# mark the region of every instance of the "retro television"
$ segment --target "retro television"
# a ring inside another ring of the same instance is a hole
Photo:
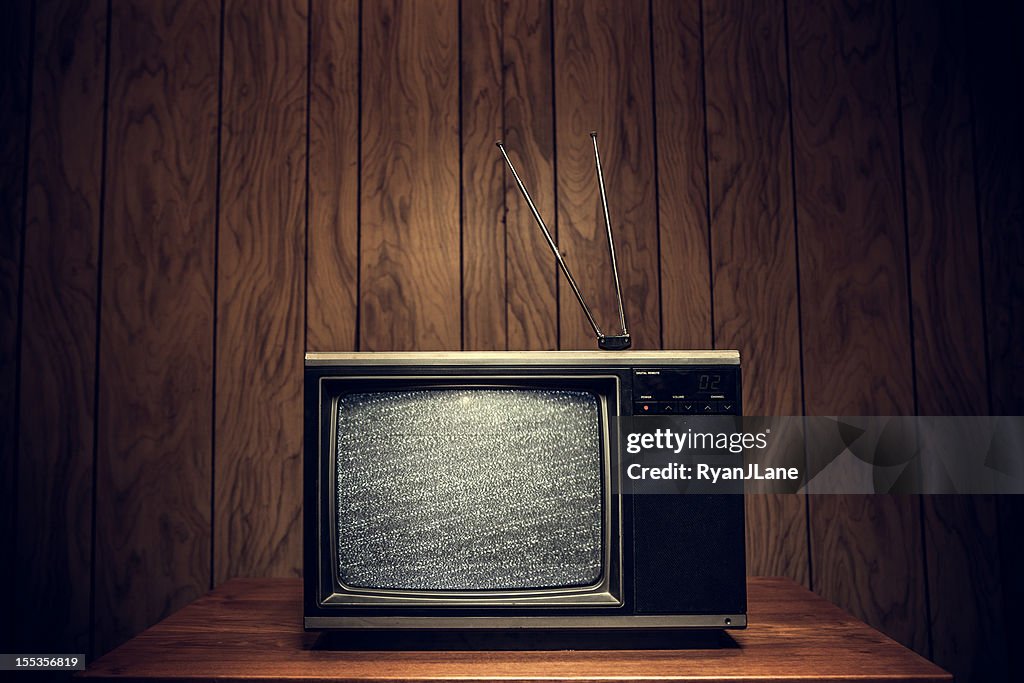
[[[727,494],[634,494],[620,480],[624,454],[614,434],[621,419],[644,415],[687,414],[742,414],[739,354],[734,351],[562,351],[554,352],[402,352],[308,353],[305,360],[304,551],[304,625],[309,630],[362,629],[723,629],[746,627],[743,496]]]

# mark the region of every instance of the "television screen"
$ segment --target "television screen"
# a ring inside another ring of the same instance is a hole
[[[337,569],[341,582],[354,589],[429,591],[506,591],[587,586],[600,582],[603,572],[603,483],[602,414],[598,397],[591,392],[559,389],[462,387],[345,393],[338,398],[336,420]]]

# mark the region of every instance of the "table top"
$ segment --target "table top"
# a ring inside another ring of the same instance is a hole
[[[674,634],[607,634],[560,640],[558,635],[471,634],[439,636],[305,633],[302,626],[300,579],[233,579],[90,665],[84,678],[151,681],[198,680],[237,680],[445,681],[537,680],[552,681],[747,681],[951,681],[950,674],[786,578],[757,578],[748,579],[748,629],[728,632],[713,645]]]

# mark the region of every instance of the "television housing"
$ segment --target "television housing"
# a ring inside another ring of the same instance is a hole
[[[304,621],[306,629],[606,629],[741,628],[746,626],[743,496],[724,494],[630,494],[619,480],[623,455],[614,435],[620,418],[656,414],[741,414],[739,353],[732,351],[307,353],[305,362]]]

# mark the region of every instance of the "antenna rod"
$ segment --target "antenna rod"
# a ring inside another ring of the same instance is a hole
[[[609,250],[615,286],[619,316],[623,336],[629,337],[623,303],[615,251],[612,234],[612,230],[606,194],[604,178],[598,149],[597,134],[594,130],[590,133],[593,143],[597,175],[599,181],[600,193],[607,232]]]
[[[571,273],[530,196],[524,184],[521,180],[506,151],[502,140],[495,143],[499,149],[519,188],[556,259],[558,264],[580,304],[588,320],[599,340],[605,337],[600,330],[592,313],[585,301]]]

